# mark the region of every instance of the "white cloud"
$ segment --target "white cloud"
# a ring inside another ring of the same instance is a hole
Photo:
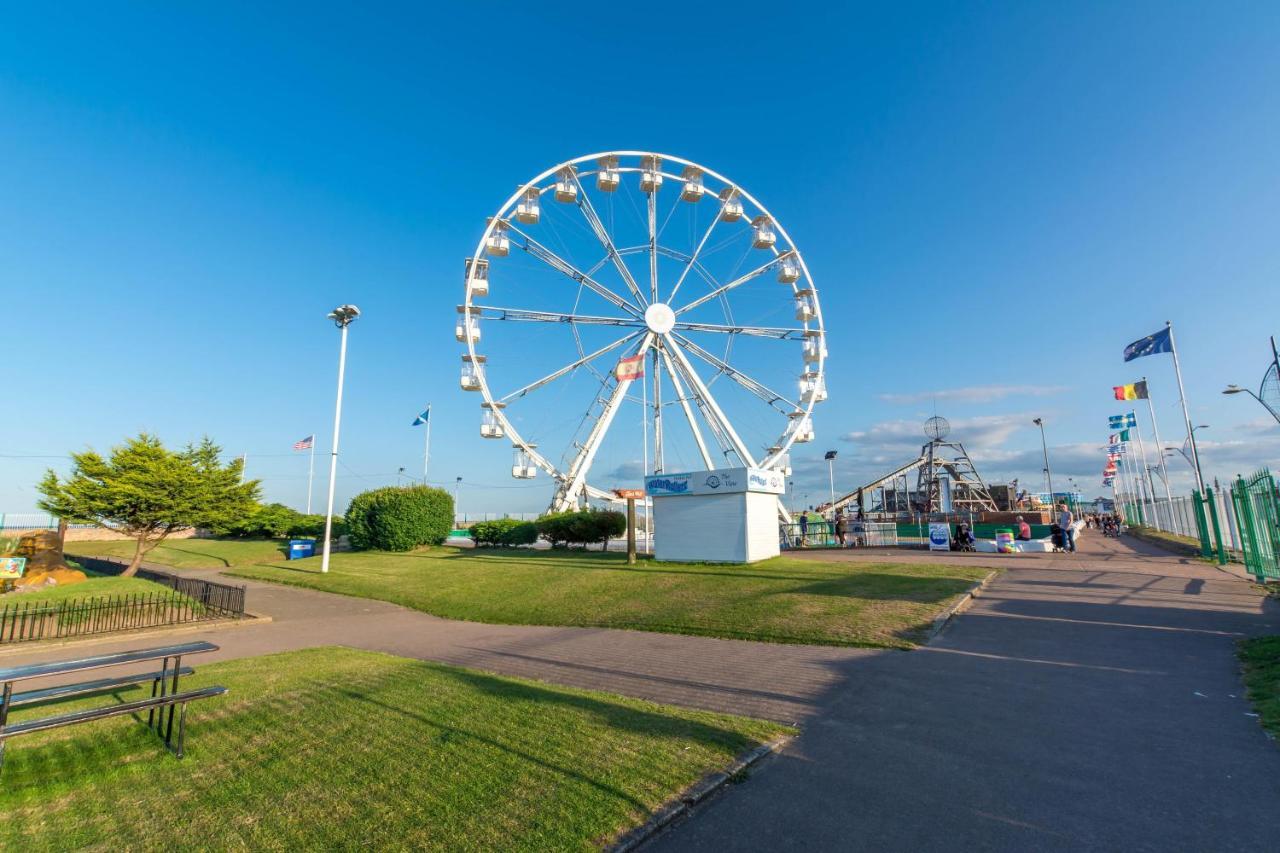
[[[910,404],[934,400],[939,401],[966,403],[987,403],[1014,396],[1052,396],[1070,390],[1064,386],[1032,385],[987,385],[909,393],[883,393],[878,395],[879,399],[890,404]]]

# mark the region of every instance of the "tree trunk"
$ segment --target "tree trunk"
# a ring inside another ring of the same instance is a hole
[[[146,540],[145,536],[139,536],[136,541],[135,552],[131,561],[127,568],[121,574],[122,577],[131,577],[135,575],[140,567],[143,557],[146,552],[145,546]]]

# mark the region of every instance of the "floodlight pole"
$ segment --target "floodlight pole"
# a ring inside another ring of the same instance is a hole
[[[830,500],[829,509],[833,516],[835,511],[834,470],[834,461],[837,455],[836,451],[826,451],[825,458],[828,463],[829,471]]]
[[[1049,502],[1051,506],[1051,513],[1054,500],[1054,496],[1046,442],[1043,420],[1042,418],[1034,418],[1033,423],[1039,427],[1041,434],[1044,463],[1044,467],[1049,495]]]
[[[329,318],[341,329],[340,342],[340,353],[331,456],[324,539],[322,554],[321,573],[328,573],[331,553],[332,522],[339,443],[348,331],[349,326],[359,315],[359,310],[354,305],[343,305],[331,312]]]

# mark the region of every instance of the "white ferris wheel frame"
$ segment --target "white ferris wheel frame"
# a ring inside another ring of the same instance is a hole
[[[637,330],[592,352],[579,359],[505,396],[495,397],[490,389],[487,368],[477,371],[483,407],[491,413],[513,445],[558,483],[551,510],[572,509],[582,499],[619,500],[614,493],[586,482],[593,460],[632,382],[616,380],[601,411],[566,471],[562,471],[519,433],[504,411],[504,406],[614,350],[647,358],[651,347],[655,351],[654,406],[655,470],[661,465],[662,439],[659,361],[667,373],[706,467],[716,468],[690,405],[690,396],[721,446],[737,455],[745,466],[770,469],[785,460],[802,424],[809,424],[820,395],[795,401],[772,390],[685,337],[680,331],[709,331],[794,340],[816,340],[817,358],[804,372],[818,388],[825,388],[826,335],[818,292],[803,257],[785,229],[767,208],[737,183],[694,161],[656,152],[625,150],[592,153],[559,163],[519,186],[489,221],[469,262],[460,322],[467,324],[484,319],[609,325]],[[691,255],[659,245],[655,219],[657,189],[648,193],[648,245],[618,249],[591,204],[582,178],[598,174],[603,168],[576,169],[582,163],[597,165],[605,158],[617,158],[612,169],[620,175],[645,171],[644,158],[655,158],[661,178],[681,183],[686,177],[665,170],[669,163],[689,167],[733,191],[725,198],[706,190],[720,207]],[[676,326],[659,335],[646,322],[645,310],[657,301],[657,254],[672,257],[686,264],[667,299],[671,300],[694,268],[707,281],[715,280],[696,260],[719,222],[728,198],[740,198],[754,207],[782,238],[769,247],[771,260],[674,309]],[[630,316],[616,318],[493,307],[474,303],[474,280],[498,224],[523,241],[519,248],[589,289]],[[799,329],[681,322],[679,316],[775,268],[787,255],[796,259],[801,275],[791,285],[793,297],[807,289],[814,313]],[[606,255],[588,271],[580,270],[526,233],[510,216],[515,205],[536,187],[540,199],[556,186],[542,182],[567,173],[572,176],[578,193],[575,200]],[[795,428],[786,427],[762,460],[755,459],[695,369],[685,349],[793,420],[800,419]],[[650,256],[650,300],[621,257],[643,251]],[[613,264],[627,285],[627,297],[614,292],[591,277],[608,262]],[[485,362],[468,327],[465,344],[471,365]],[[640,158],[642,165],[622,165],[622,159]],[[588,408],[588,414],[607,390],[603,387]],[[652,346],[660,336],[662,346]]]

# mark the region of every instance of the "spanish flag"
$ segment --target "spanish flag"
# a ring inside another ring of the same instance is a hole
[[[1114,396],[1116,400],[1125,400],[1148,399],[1147,385],[1145,381],[1140,381],[1135,383],[1118,386],[1113,386]]]

